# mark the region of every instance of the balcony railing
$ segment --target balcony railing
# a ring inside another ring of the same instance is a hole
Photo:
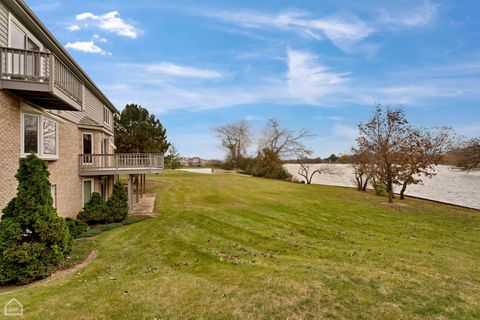
[[[117,174],[140,173],[153,173],[162,171],[164,168],[164,158],[163,154],[143,153],[134,153],[130,154],[83,154],[79,155],[79,168],[80,174],[85,175]]]
[[[68,100],[70,99],[77,104],[81,106],[83,103],[83,82],[61,61],[52,53],[19,49],[0,47],[0,75],[2,80],[11,81],[17,84],[11,87],[6,88],[21,91],[47,91],[53,94],[58,90],[62,94],[62,98]],[[44,86],[34,86],[40,84]]]

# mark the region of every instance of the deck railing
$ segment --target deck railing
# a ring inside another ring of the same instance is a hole
[[[1,79],[8,80],[12,80],[24,82],[43,83],[47,83],[53,86],[81,105],[83,101],[83,82],[62,62],[52,53],[4,47],[0,47],[0,73]]]
[[[122,153],[120,154],[83,154],[79,155],[79,168],[80,172],[85,171],[91,172],[94,171],[110,171],[114,172],[118,171],[139,170],[156,170],[164,168],[164,158],[163,154],[145,153],[132,153],[130,154]]]

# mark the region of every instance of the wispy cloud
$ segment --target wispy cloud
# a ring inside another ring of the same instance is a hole
[[[420,26],[424,26],[429,24],[433,21],[437,14],[438,8],[438,4],[435,4],[428,0],[424,0],[420,5],[416,7],[412,10],[401,10],[394,12],[384,10],[380,10],[380,21],[382,24],[394,27],[405,27],[410,28]]]
[[[38,4],[32,5],[31,8],[35,11],[48,11],[55,10],[59,9],[62,5],[62,2],[57,0],[45,0]]]
[[[309,52],[288,49],[287,54],[287,63],[288,67],[287,78],[287,84],[289,93],[294,97],[301,99],[308,103],[316,104],[318,99],[330,94],[344,91],[343,84],[349,80],[348,73],[337,73],[333,72],[327,67],[320,64],[317,56]]]
[[[368,37],[375,30],[355,15],[345,13],[333,15],[321,18],[313,18],[307,13],[303,11],[291,10],[275,14],[268,14],[249,11],[231,12],[208,12],[203,14],[220,19],[225,22],[235,24],[245,28],[258,29],[269,31],[288,31],[295,32],[305,37],[317,40],[329,39],[335,45],[341,48],[347,47]]]
[[[461,98],[480,99],[480,94],[477,89],[480,84],[478,77],[465,76],[463,71],[454,79],[450,75],[456,68],[452,65],[432,66],[405,73],[387,71],[376,77],[362,79],[362,75],[334,69],[319,56],[309,50],[286,49],[284,60],[285,71],[275,77],[276,81],[270,81],[268,77],[253,73],[252,77],[257,78],[255,82],[239,83],[232,77],[228,77],[219,71],[163,62],[151,64],[122,64],[111,70],[118,70],[119,74],[111,74],[116,81],[106,88],[109,93],[119,105],[125,104],[133,96],[156,112],[164,112],[179,109],[199,110],[221,108],[253,104],[298,105],[306,104],[325,107],[342,107],[356,105],[372,105],[379,101],[386,104],[427,105],[436,102],[454,101]],[[336,126],[336,134],[341,135],[345,138],[353,132],[345,127]],[[326,117],[342,125],[342,118]],[[465,62],[464,71],[477,64]],[[132,68],[143,72],[125,72],[125,68]],[[208,80],[222,78],[222,81],[212,82]],[[183,78],[193,78],[191,82]]]
[[[76,24],[66,27],[66,29],[73,32],[73,31],[77,31],[81,29],[81,27],[77,24]]]
[[[143,70],[143,71],[154,74],[162,74],[177,77],[195,78],[204,79],[216,79],[224,77],[221,72],[214,70],[198,68],[189,66],[179,65],[167,62],[160,62],[158,63],[132,64],[123,64],[122,67],[130,67]]]
[[[244,29],[257,30],[264,32],[294,32],[305,38],[319,41],[328,40],[334,45],[348,54],[359,53],[369,56],[373,56],[381,46],[380,44],[367,42],[367,39],[376,33],[424,26],[432,22],[437,13],[437,5],[428,0],[426,0],[419,6],[406,10],[388,11],[380,8],[380,14],[372,17],[367,21],[349,11],[341,11],[328,15],[319,17],[303,10],[288,10],[277,13],[268,13],[245,10],[241,11],[196,10],[194,14],[205,16],[218,19],[226,24],[230,24]]]
[[[105,38],[100,36],[101,35],[95,34],[94,33],[93,38],[94,40],[104,43],[108,42],[109,41]]]
[[[75,17],[77,21],[91,21],[101,29],[105,31],[117,34],[117,35],[135,39],[138,37],[139,33],[137,29],[133,25],[128,23],[120,17],[120,13],[117,11],[112,11],[102,15],[96,15],[90,12],[87,12],[79,14]]]
[[[109,55],[109,53],[104,50],[96,45],[93,41],[86,41],[84,42],[78,41],[76,42],[69,42],[64,46],[67,48],[78,51],[86,53],[91,53],[105,55]]]

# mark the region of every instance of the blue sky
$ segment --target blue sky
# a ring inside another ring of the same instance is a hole
[[[248,120],[258,135],[268,119],[274,117],[291,129],[308,128],[317,135],[306,142],[320,157],[347,152],[353,144],[357,123],[368,119],[375,102],[404,106],[409,120],[415,125],[424,127],[449,125],[468,137],[480,135],[480,5],[478,1],[429,0],[421,1],[341,1],[326,0],[198,1],[189,0],[157,1],[26,0],[29,5],[59,40],[120,109],[128,102],[139,103],[157,115],[166,127],[170,139],[186,157],[196,155],[206,158],[222,158],[223,152],[219,148],[212,129],[218,125],[243,119]]]

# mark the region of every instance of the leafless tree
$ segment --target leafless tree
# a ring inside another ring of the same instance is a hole
[[[357,189],[360,191],[366,191],[370,180],[372,176],[373,168],[373,160],[372,155],[367,150],[359,149],[352,148],[352,156],[350,157],[351,165],[354,169],[355,181],[357,185]]]
[[[280,158],[284,159],[290,157],[294,157],[297,155],[302,153],[306,148],[302,141],[305,138],[313,136],[308,130],[304,129],[297,132],[285,128],[281,128],[278,120],[274,119],[269,119],[266,129],[262,131],[262,136],[259,143],[259,150],[269,150]]]
[[[246,154],[247,150],[251,143],[251,129],[249,125],[246,121],[243,120],[238,122],[220,126],[214,129],[218,137],[221,141],[221,145],[227,152],[227,160],[231,161],[236,169],[239,159]]]
[[[456,165],[465,169],[469,170],[480,167],[480,136],[463,142],[458,146],[454,148],[453,153],[455,160]]]
[[[309,160],[313,152],[307,149],[304,149],[297,154],[296,160],[300,167],[297,172],[299,176],[305,179],[305,184],[311,184],[314,176],[317,174],[337,174],[337,171],[328,164],[322,165],[311,163]]]
[[[359,124],[359,135],[357,139],[358,148],[364,150],[373,155],[372,162],[374,178],[379,182],[386,186],[388,194],[389,203],[393,203],[394,195],[394,185],[399,183],[401,168],[398,164],[400,163],[401,149],[402,144],[410,127],[403,111],[402,107],[394,109],[389,106],[383,108],[381,104],[377,104],[376,109],[371,119],[366,123]]]
[[[450,128],[443,127],[431,129],[419,129],[409,128],[404,140],[400,147],[400,161],[399,165],[401,169],[399,180],[401,186],[400,199],[404,199],[406,190],[408,185],[423,183],[423,178],[430,178],[436,175],[436,167],[440,162],[445,154],[452,144],[453,131]]]

